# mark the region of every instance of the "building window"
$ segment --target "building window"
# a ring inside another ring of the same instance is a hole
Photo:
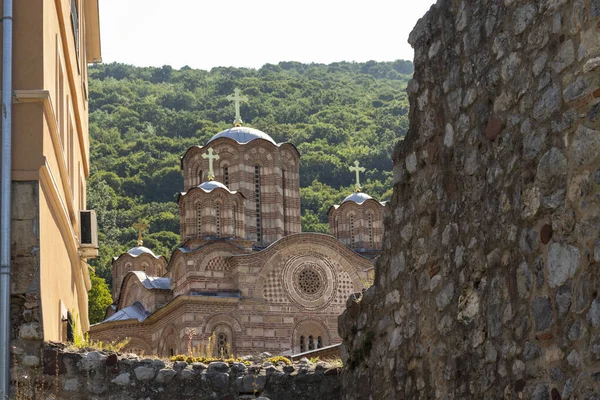
[[[308,351],[313,350],[315,349],[314,340],[313,336],[311,334],[308,339]]]
[[[194,185],[195,186],[199,186],[203,181],[203,170],[199,169],[198,168],[197,173],[195,178],[196,182]]]
[[[223,358],[223,359],[228,358],[229,354],[229,346],[227,336],[225,333],[219,333],[217,337],[217,350],[218,352],[217,356]]]
[[[77,0],[71,0],[71,20],[74,38],[76,56],[77,58],[78,70],[79,68],[79,50],[80,46],[79,39],[80,36],[79,31],[79,18],[77,4]]]
[[[300,351],[301,353],[306,351],[305,344],[305,338],[304,336],[300,336]]]
[[[202,232],[202,208],[201,204],[197,204],[197,213],[196,220],[197,218],[196,231],[196,236],[199,238]]]
[[[370,213],[368,213],[368,225],[369,243],[371,248],[373,248],[373,221],[372,214]]]
[[[321,336],[318,336],[317,341],[317,347],[318,349],[323,347],[323,343],[322,338]]]
[[[74,342],[74,323],[73,318],[70,312],[68,312],[67,315],[66,328],[66,332],[67,342]]]
[[[283,217],[284,235],[285,237],[288,233],[286,219],[287,221],[287,214],[286,193],[286,170],[282,168],[282,181],[283,213]]]
[[[215,220],[216,226],[216,235],[217,237],[221,237],[221,205],[218,203],[216,203],[215,206],[215,210],[216,222]]]
[[[255,168],[255,174],[254,178],[255,184],[255,195],[256,217],[256,240],[258,244],[262,243],[262,237],[261,214],[261,209],[260,176],[260,166],[256,165]]]
[[[224,186],[229,186],[229,179],[228,166],[224,166],[226,167],[223,167],[223,183],[226,185]]]
[[[354,217],[352,214],[350,217],[350,237],[351,247],[354,247],[355,245],[355,236],[354,221]]]

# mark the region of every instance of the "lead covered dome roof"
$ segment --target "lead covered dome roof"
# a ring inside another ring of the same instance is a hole
[[[151,250],[143,246],[139,246],[132,248],[126,253],[132,256],[136,257],[144,253],[149,254],[156,258],[158,258]]]
[[[348,196],[343,200],[342,204],[349,201],[353,201],[359,205],[363,203],[367,200],[372,199],[372,197],[362,192],[354,192]]]
[[[253,140],[258,139],[263,139],[275,145],[276,143],[269,135],[257,129],[252,128],[243,126],[238,126],[227,129],[213,136],[207,143],[207,144],[219,138],[226,137],[234,140],[240,144],[245,144]]]

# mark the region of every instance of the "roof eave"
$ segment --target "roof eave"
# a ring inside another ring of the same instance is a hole
[[[85,9],[84,11],[86,28],[85,26],[86,38],[85,36],[87,50],[86,59],[87,63],[102,63],[100,28],[99,15],[99,5],[98,0],[88,0],[84,2]]]

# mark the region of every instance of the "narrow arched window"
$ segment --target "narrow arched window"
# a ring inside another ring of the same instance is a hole
[[[371,213],[368,213],[368,226],[369,244],[372,249],[373,247],[373,217]]]
[[[355,235],[354,216],[352,215],[350,215],[350,237],[351,247],[355,247]]]
[[[305,344],[305,338],[304,336],[300,336],[300,351],[301,353],[306,351]]]
[[[215,206],[215,214],[216,222],[215,220],[216,228],[216,236],[220,238],[221,236],[221,205],[218,203],[216,203]]]
[[[223,167],[223,183],[227,186],[229,186],[229,175],[228,166],[224,166],[226,167]]]
[[[312,335],[310,335],[308,341],[308,351],[316,349],[315,348],[314,339]]]
[[[222,358],[224,359],[228,358],[229,354],[229,347],[227,335],[224,333],[219,333],[217,337],[217,352],[218,352],[217,356]]]
[[[283,202],[282,207],[283,205],[283,218],[284,236],[288,235],[287,226],[287,213],[288,215],[286,200],[286,170],[282,168],[282,198]]]
[[[317,347],[318,349],[323,347],[322,337],[320,336],[318,336],[317,341]]]
[[[260,166],[256,165],[255,168],[254,180],[255,186],[255,198],[256,220],[256,240],[258,244],[262,243],[262,230],[261,205],[261,197],[260,174]]]
[[[197,210],[196,221],[197,219],[196,228],[196,237],[200,237],[202,232],[202,209],[201,204],[197,204]]]

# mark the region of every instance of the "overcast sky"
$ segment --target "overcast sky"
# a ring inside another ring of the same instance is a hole
[[[436,1],[432,0],[373,0],[367,1],[345,0],[305,0],[292,2],[284,0],[100,0],[100,9],[102,56],[104,62],[119,62],[142,66],[161,66],[167,64],[177,68],[187,65],[193,68],[208,69],[217,66],[260,67],[266,63],[289,61],[328,63],[338,61],[391,61],[397,59],[413,60],[413,52],[406,39],[417,21]]]

